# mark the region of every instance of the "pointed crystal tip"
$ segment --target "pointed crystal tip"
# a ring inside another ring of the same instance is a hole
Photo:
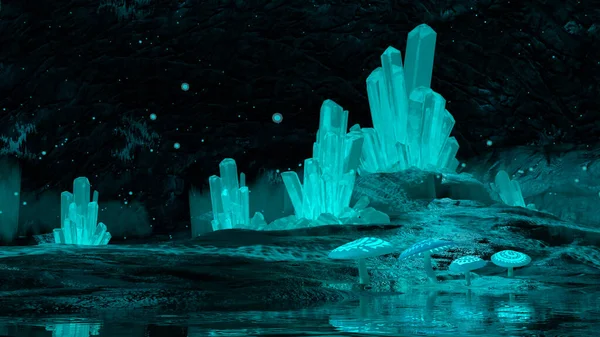
[[[388,47],[384,52],[383,54],[385,55],[394,54],[401,54],[401,52],[397,49],[391,46],[388,46]]]
[[[418,36],[422,37],[430,35],[436,35],[436,33],[431,27],[426,24],[421,24],[414,28],[409,34],[409,38],[415,35],[420,35]]]

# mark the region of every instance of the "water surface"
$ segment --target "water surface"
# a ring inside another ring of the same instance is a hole
[[[118,312],[112,317],[97,318],[74,317],[50,318],[2,318],[0,328],[0,336],[29,337],[83,337],[94,336],[127,337],[187,337],[222,336],[557,336],[596,336],[600,328],[600,301],[596,291],[580,291],[538,293],[531,295],[478,296],[468,291],[463,294],[450,294],[438,292],[417,292],[400,295],[365,296],[359,300],[315,308],[290,311],[266,311],[215,312],[191,313],[185,316],[131,317],[120,316]]]

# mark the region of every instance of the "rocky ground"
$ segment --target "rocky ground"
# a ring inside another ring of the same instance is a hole
[[[513,249],[528,254],[532,259],[531,265],[515,270],[515,278],[507,279],[505,270],[491,264],[477,271],[470,289],[474,294],[499,293],[517,294],[558,289],[577,289],[583,292],[596,292],[600,281],[600,230],[562,220],[551,214],[528,209],[504,206],[472,196],[471,200],[456,200],[445,198],[405,200],[404,209],[391,210],[392,224],[326,226],[285,231],[260,231],[230,230],[208,233],[194,239],[174,239],[148,244],[116,244],[98,248],[80,248],[50,245],[6,247],[0,251],[0,316],[88,313],[118,314],[179,313],[203,310],[283,309],[311,306],[357,298],[363,295],[382,293],[402,293],[417,289],[437,289],[452,292],[465,292],[464,276],[448,273],[448,264],[456,258],[466,255],[477,255],[487,260],[498,250]],[[365,236],[378,237],[389,241],[397,247],[398,252],[366,261],[373,283],[365,289],[357,285],[357,268],[353,262],[329,260],[326,255],[335,247]],[[438,282],[433,285],[427,282],[420,258],[398,260],[399,253],[414,243],[429,238],[455,241],[456,246],[432,255]],[[456,175],[441,179],[435,190],[446,193],[461,186],[472,195],[482,195],[482,185],[466,175]],[[438,174],[422,173],[422,182]],[[389,174],[386,186],[396,178]],[[373,202],[382,205],[384,198]]]

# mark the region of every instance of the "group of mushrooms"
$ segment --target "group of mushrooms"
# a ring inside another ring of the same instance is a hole
[[[359,273],[359,283],[365,285],[370,283],[369,275],[366,266],[365,259],[378,256],[392,253],[397,251],[397,247],[386,241],[378,238],[370,237],[363,237],[363,238],[353,241],[336,248],[328,255],[330,259],[349,260],[357,260]],[[455,245],[455,242],[433,239],[429,239],[416,243],[401,253],[400,258],[403,259],[415,256],[423,255],[425,271],[430,282],[435,282],[436,278],[431,263],[431,253],[442,250]],[[513,277],[514,273],[514,268],[525,266],[531,262],[531,258],[526,254],[510,250],[504,250],[491,255],[491,262],[500,267],[508,269],[508,277]],[[453,261],[450,265],[449,270],[456,273],[464,273],[465,277],[466,285],[470,286],[470,281],[471,271],[484,267],[487,262],[476,256],[464,256]]]

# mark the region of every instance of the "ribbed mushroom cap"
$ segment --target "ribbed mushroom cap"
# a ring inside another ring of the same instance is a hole
[[[474,256],[464,256],[453,261],[450,265],[449,270],[456,273],[460,273],[469,272],[483,267],[486,265],[486,261],[482,260],[480,257]]]
[[[531,261],[531,258],[526,254],[511,250],[504,250],[499,252],[492,255],[491,260],[494,264],[500,267],[506,268],[513,267],[520,267],[528,265]]]
[[[433,239],[428,239],[416,243],[401,253],[400,258],[402,259],[410,257],[414,255],[419,255],[423,253],[428,251],[433,252],[445,249],[445,248],[456,245],[455,243],[450,241],[439,240]]]
[[[372,237],[365,237],[345,244],[336,248],[329,253],[328,257],[332,259],[348,260],[374,257],[391,253],[396,251],[396,247],[384,240]]]

